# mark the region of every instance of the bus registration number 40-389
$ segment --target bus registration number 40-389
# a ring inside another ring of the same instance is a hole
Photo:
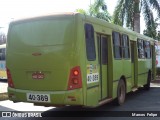
[[[38,102],[50,102],[50,95],[48,94],[39,94],[27,93],[27,101]]]

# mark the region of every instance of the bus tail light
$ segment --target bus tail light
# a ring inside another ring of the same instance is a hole
[[[82,81],[80,67],[78,66],[75,67],[70,70],[70,73],[68,85],[68,90],[74,90],[72,89],[82,88]]]
[[[14,88],[14,86],[11,74],[9,69],[7,67],[7,73],[8,85],[9,87]]]

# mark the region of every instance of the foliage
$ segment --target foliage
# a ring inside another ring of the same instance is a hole
[[[87,15],[87,12],[85,10],[81,9],[76,9],[76,12],[78,12],[82,14]]]
[[[160,40],[159,36],[160,38],[160,34],[157,32],[156,28],[157,30],[158,25],[157,21],[158,23],[158,19],[155,19],[152,24],[148,25],[146,30],[143,31],[143,34],[147,36],[151,37],[158,40],[159,39]]]
[[[145,23],[147,28],[149,28],[154,27],[151,29],[155,28],[154,25],[154,19],[152,11],[153,10],[157,12],[158,18],[160,18],[160,3],[159,5],[158,0],[120,0],[116,3],[118,3],[115,9],[113,16],[113,23],[123,26],[124,25],[129,28],[133,30],[135,21],[136,20],[135,15],[137,13],[141,13],[141,11],[144,17]]]
[[[106,5],[104,1],[105,0],[95,0],[94,3],[89,6],[89,9],[90,10],[86,11],[82,9],[77,9],[76,11],[86,15],[88,15],[102,19],[106,21],[111,22],[111,15],[108,13]]]

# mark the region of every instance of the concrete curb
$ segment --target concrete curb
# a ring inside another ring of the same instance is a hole
[[[8,100],[8,94],[6,93],[0,93],[0,101],[7,100]]]

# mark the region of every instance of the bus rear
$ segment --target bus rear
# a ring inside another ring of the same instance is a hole
[[[81,72],[79,62],[74,58],[79,55],[76,51],[75,22],[75,15],[71,14],[65,15],[55,15],[16,21],[10,24],[8,33],[7,52],[7,60],[6,62],[7,66],[8,86],[8,91],[9,99],[15,102],[31,102],[35,104],[42,105],[50,106],[67,105],[83,105]],[[76,54],[76,56],[73,55]]]

